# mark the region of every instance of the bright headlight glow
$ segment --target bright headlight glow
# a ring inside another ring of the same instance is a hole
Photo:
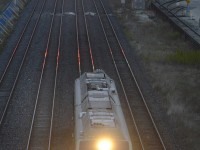
[[[112,142],[108,139],[101,139],[103,140],[99,140],[97,144],[97,146],[98,150],[111,150],[112,148]]]

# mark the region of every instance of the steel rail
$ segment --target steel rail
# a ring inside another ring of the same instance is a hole
[[[139,140],[141,144],[142,149],[144,150],[144,148],[140,134],[137,123],[136,124],[135,118],[131,109],[130,103],[129,103],[127,95],[125,91],[125,89],[122,81],[120,75],[116,62],[113,55],[112,49],[107,36],[102,20],[100,16],[100,14],[96,4],[95,0],[93,0],[93,2],[95,6],[95,8],[97,12],[99,20],[101,24],[102,29],[106,40],[107,46],[108,44],[109,50],[112,58],[113,64],[114,62],[115,69],[117,73],[118,78],[122,87],[123,92],[125,96],[126,101],[129,109],[129,111],[131,115],[131,117],[133,121],[137,134],[139,138]]]
[[[11,63],[19,45],[26,30],[29,24],[34,13],[39,2],[39,0],[37,0],[37,1],[30,16],[29,17],[27,22],[24,27],[22,32],[21,33],[19,38],[11,55],[7,64],[2,75],[0,79],[0,86],[4,78]]]
[[[83,70],[89,67],[90,68],[91,66],[91,70],[95,70],[92,68],[94,68],[91,57],[92,58],[93,58],[91,54],[92,54],[90,49],[91,49],[89,41],[87,29],[86,24],[85,13],[83,9],[83,4],[82,0],[75,0],[76,18],[76,24],[77,40],[78,52],[77,50],[78,56],[79,74],[80,76],[82,71]],[[85,55],[86,55],[86,58],[82,56]],[[91,65],[90,67],[86,65]],[[81,59],[82,57],[82,61]]]
[[[81,61],[80,50],[80,46],[78,37],[79,37],[78,23],[78,19],[77,4],[77,0],[75,0],[75,6],[76,20],[76,38],[77,42],[76,40],[77,44],[77,50],[78,62],[79,72],[79,76],[81,76]]]
[[[51,148],[52,135],[53,125],[54,114],[55,102],[56,92],[57,84],[57,80],[58,72],[59,64],[60,52],[61,44],[62,28],[63,22],[64,6],[64,0],[62,2],[62,7],[61,18],[59,30],[59,38],[58,42],[57,57],[56,68],[56,72],[54,82],[54,86],[53,99],[52,112],[51,117],[50,132],[49,137],[48,150],[51,150]]]
[[[87,20],[85,14],[85,9],[84,5],[83,0],[81,0],[82,2],[82,6],[84,15],[84,19],[86,27],[87,38],[89,46],[90,58],[92,63],[92,67],[93,71],[95,70],[95,66],[92,52],[92,48],[91,45],[89,32],[88,27]]]
[[[51,22],[51,23],[48,36],[47,42],[46,46],[44,60],[43,58],[42,71],[40,77],[39,84],[37,92],[36,101],[35,100],[34,110],[32,118],[31,125],[30,129],[27,143],[26,150],[29,150],[31,137],[32,133],[32,131],[34,123],[36,111],[39,97],[41,87],[43,76],[44,70],[46,63],[46,61],[48,53],[50,40],[53,26],[53,24],[55,16],[56,9],[57,3],[58,0],[56,0],[54,4],[54,8],[52,17]]]
[[[23,58],[18,71],[14,82],[13,85],[13,86],[10,93],[5,107],[2,115],[0,121],[0,127],[2,123],[4,118],[7,111],[8,106],[12,97],[14,91],[18,80],[19,78],[19,76],[21,72],[23,66],[27,55],[30,49],[29,49],[31,45],[32,40],[34,35],[40,19],[44,6],[44,5],[46,2],[46,0],[44,0],[41,11],[40,10],[40,14],[35,24],[34,28],[30,37],[29,42],[26,48]]]
[[[119,46],[125,60],[131,74],[133,79],[134,79],[136,85],[141,97],[147,111],[152,122],[154,128],[157,134],[163,148],[164,149],[166,150],[165,144],[164,143],[159,132],[154,120],[150,111],[147,104],[145,99],[141,90],[134,74],[129,63],[125,53],[121,44],[119,40],[115,30],[110,19],[106,10],[102,1],[103,0],[98,0],[101,2],[102,8],[103,8],[107,18],[114,34]],[[121,78],[120,81],[121,83]]]

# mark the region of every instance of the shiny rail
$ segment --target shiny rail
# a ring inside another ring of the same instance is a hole
[[[8,88],[12,89],[9,92],[8,98],[6,102],[6,104],[3,111],[2,116],[1,114],[0,125],[1,125],[3,121],[8,108],[8,106],[9,104],[15,89],[17,82],[23,66],[26,58],[27,54],[29,51],[33,37],[35,33],[35,31],[38,25],[39,20],[43,10],[43,6],[42,9],[40,11],[40,15],[37,20],[34,27],[31,35],[27,46],[24,53],[19,67],[17,71],[17,73],[15,77],[13,77],[14,79],[14,83],[10,84],[12,86]],[[37,6],[39,1],[37,1],[36,5],[35,5],[33,10],[25,26],[23,31],[22,32],[14,49],[6,67],[2,76],[1,77],[0,84],[1,86],[3,82],[7,82],[6,78],[8,73],[9,73],[9,67],[10,67],[13,60],[16,56],[19,45],[21,43],[22,37],[23,37],[25,32],[27,29],[31,19],[32,18]],[[45,2],[47,0],[43,1]],[[44,6],[44,3],[43,4]]]
[[[59,31],[58,47],[57,50],[56,66],[56,70],[54,82],[53,98],[52,110],[50,111],[52,112],[51,115],[51,119],[50,132],[49,139],[48,150],[51,150],[52,135],[53,131],[53,127],[54,115],[55,101],[56,95],[57,83],[58,73],[60,58],[61,41],[62,33],[63,22],[64,6],[64,0],[62,2],[62,8],[61,17]]]
[[[14,56],[15,56],[17,50],[21,41],[22,41],[22,37],[24,36],[25,31],[26,31],[29,24],[32,18],[38,4],[39,0],[38,0],[34,7],[32,12],[28,19],[28,20],[24,27],[23,31],[22,31],[18,40],[15,46],[15,48],[14,48],[12,53],[6,66],[0,79],[0,86],[4,78],[5,77],[8,70],[8,68],[9,68]]]
[[[76,8],[76,23],[77,37],[78,55],[79,75],[80,74],[81,76],[81,71],[86,72],[90,71],[94,71],[95,69],[95,64],[93,56],[92,48],[91,46],[90,35],[87,22],[87,19],[85,15],[86,11],[85,13],[84,1],[82,0],[76,0],[76,4],[75,2]],[[86,70],[86,69],[90,68],[92,69]],[[89,55],[87,55],[88,53],[89,51]],[[86,39],[87,41],[87,42],[85,41]],[[85,34],[86,32],[86,36]],[[84,34],[84,38],[83,36]]]
[[[77,49],[77,53],[78,59],[77,57],[78,65],[79,75],[80,77],[82,73],[81,68],[81,59],[80,48],[79,37],[78,22],[78,10],[77,6],[78,8],[77,4],[77,0],[75,0],[75,6],[76,20],[76,37]]]
[[[30,129],[27,143],[26,148],[26,150],[33,149],[44,149],[45,146],[48,150],[49,150],[51,145],[51,136],[53,116],[52,117],[54,108],[53,104],[54,99],[53,97],[53,100],[49,99],[49,101],[42,101],[42,98],[41,100],[40,96],[42,89],[42,82],[43,80],[46,67],[48,54],[49,50],[50,40],[51,38],[54,21],[58,0],[56,0],[54,3],[54,9],[52,15],[50,27],[48,36],[47,41],[44,58],[43,60],[42,69],[40,76],[40,78],[35,103]],[[56,78],[58,77],[55,76],[54,80],[54,84],[53,89],[54,89],[54,93],[53,96],[55,93],[55,88]],[[57,53],[57,60],[58,62],[59,54],[59,50]],[[51,107],[51,111],[49,111],[49,107]],[[42,111],[44,108],[45,112],[43,112]],[[41,112],[44,114],[40,114]],[[48,141],[45,140],[47,139]]]

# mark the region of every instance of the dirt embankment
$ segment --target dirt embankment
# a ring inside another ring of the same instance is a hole
[[[200,135],[200,71],[200,48],[195,48],[193,44],[183,37],[184,36],[172,27],[168,22],[161,19],[161,16],[156,16],[153,11],[132,11],[129,9],[122,10],[120,7],[120,3],[115,1],[111,3],[115,13],[119,20],[123,28],[123,30],[133,49],[141,59],[150,78],[150,83],[154,89],[162,96],[162,104],[166,109],[166,113],[170,118],[169,122],[174,126],[175,135],[182,149],[191,150],[191,149],[195,150],[199,149],[200,145],[199,139]]]

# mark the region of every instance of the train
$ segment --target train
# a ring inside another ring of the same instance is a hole
[[[82,74],[79,78],[75,80],[74,95],[74,114],[75,122],[74,120],[75,126],[74,136],[75,144],[75,150],[132,150],[132,146],[130,137],[127,126],[122,109],[119,98],[115,83],[103,70],[97,69],[92,72],[87,72]]]

